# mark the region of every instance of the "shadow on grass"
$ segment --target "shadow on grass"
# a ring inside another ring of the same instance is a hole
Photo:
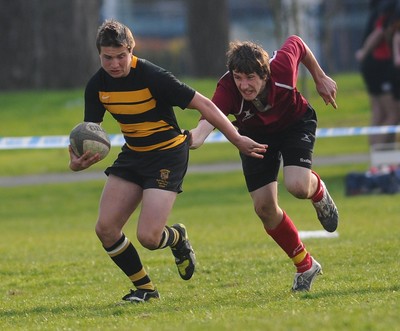
[[[345,290],[344,289],[338,290],[327,290],[319,292],[301,292],[295,293],[302,299],[319,299],[324,298],[344,296],[353,295],[358,294],[356,295],[375,294],[387,293],[398,292],[400,289],[400,285],[394,285],[386,287],[381,287],[353,288]]]

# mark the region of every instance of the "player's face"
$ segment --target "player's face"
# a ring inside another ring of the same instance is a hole
[[[129,74],[131,66],[132,55],[127,48],[122,46],[120,47],[103,47],[102,45],[100,55],[101,66],[108,74],[114,78],[118,78],[125,77]]]
[[[258,74],[254,73],[247,74],[238,72],[234,70],[233,73],[233,77],[236,85],[243,98],[248,101],[254,100],[264,89],[266,84],[266,78],[262,79]]]

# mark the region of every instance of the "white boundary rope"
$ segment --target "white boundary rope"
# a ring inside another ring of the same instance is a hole
[[[69,144],[69,136],[29,136],[25,137],[0,137],[0,150],[27,149],[41,149],[66,148]],[[387,126],[365,127],[349,127],[327,128],[318,128],[316,134],[318,138],[330,137],[355,136],[377,134],[381,134],[400,133],[400,125],[398,126]],[[226,142],[227,140],[223,134],[218,131],[213,131],[206,140],[206,143],[217,143]],[[111,146],[122,146],[124,143],[123,135],[119,134],[110,134]]]
[[[315,238],[335,238],[339,237],[339,233],[335,231],[336,232],[331,233],[324,230],[316,230],[312,231],[298,231],[299,233],[299,235],[302,240],[306,239]]]

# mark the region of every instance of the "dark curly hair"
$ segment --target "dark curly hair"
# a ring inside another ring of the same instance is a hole
[[[267,52],[259,45],[253,42],[247,41],[244,42],[236,41],[229,44],[229,49],[227,52],[227,67],[230,72],[235,71],[246,74],[257,73],[262,79],[270,77],[270,73],[269,56]]]

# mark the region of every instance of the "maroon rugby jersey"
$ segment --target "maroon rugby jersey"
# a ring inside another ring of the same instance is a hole
[[[301,39],[295,35],[288,38],[280,49],[274,52],[270,60],[271,76],[267,83],[266,88],[268,89],[267,98],[267,110],[263,112],[258,111],[256,107],[249,101],[244,100],[236,86],[232,74],[228,72],[221,77],[217,85],[212,101],[227,115],[231,114],[235,116],[234,124],[239,130],[242,133],[250,135],[268,134],[280,131],[286,128],[298,120],[306,111],[308,104],[307,100],[297,90],[296,86],[299,65],[301,61],[306,54],[306,49]]]

